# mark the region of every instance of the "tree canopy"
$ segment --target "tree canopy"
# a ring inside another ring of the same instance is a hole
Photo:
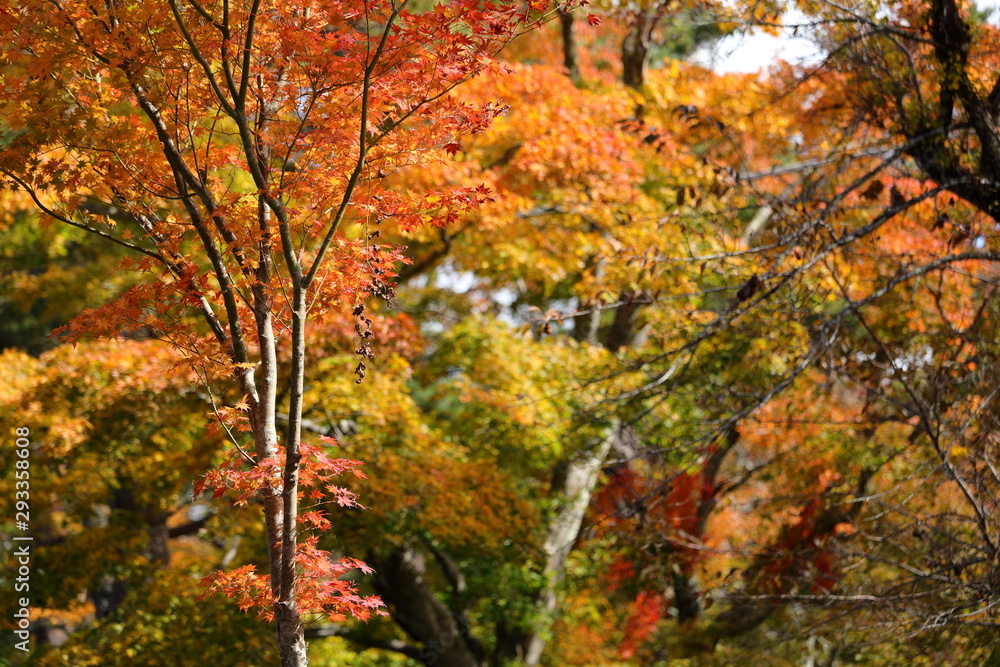
[[[567,665],[993,664],[1000,597],[999,306],[1000,32],[987,10],[953,0],[797,4],[793,20],[783,3],[530,3],[465,1],[125,2],[0,2],[0,283],[0,411],[9,443],[30,431],[30,481],[14,444],[1,450],[0,494],[12,501],[30,486],[30,652],[14,652],[14,664],[432,665],[453,667]],[[720,73],[688,59],[700,46],[750,30],[794,32],[814,39],[817,59],[749,73]],[[26,533],[10,516],[4,526],[6,545]],[[21,605],[12,593],[1,603],[8,625]],[[14,560],[1,577],[14,588]]]

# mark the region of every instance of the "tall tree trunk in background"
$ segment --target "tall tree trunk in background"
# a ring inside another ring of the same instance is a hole
[[[581,312],[574,316],[574,328],[573,335],[576,340],[594,345],[599,345],[598,337],[602,310],[600,301],[596,299],[581,299],[578,307]],[[592,268],[594,277],[599,280],[605,276],[605,262],[602,258],[594,256],[588,259],[588,269]]]
[[[150,561],[164,568],[170,564],[170,554],[169,543],[170,533],[167,523],[169,513],[152,510],[147,508],[145,514],[149,539],[149,555]]]
[[[583,454],[566,465],[563,474],[553,482],[553,494],[562,495],[562,503],[549,526],[547,537],[543,547],[547,557],[543,573],[546,582],[540,598],[549,623],[556,610],[558,599],[558,585],[562,581],[566,559],[579,535],[586,509],[589,505],[592,493],[598,481],[600,469],[621,432],[621,425],[617,420],[610,426],[608,435],[593,451]],[[527,640],[523,663],[529,667],[537,667],[548,639],[548,627],[538,629]]]
[[[655,24],[656,19],[646,11],[640,11],[630,16],[629,31],[623,39],[621,53],[623,69],[623,81],[626,86],[637,89],[643,85],[645,68],[648,60],[651,34]]]
[[[480,643],[471,635],[469,625],[461,614],[451,609],[438,599],[426,581],[427,571],[426,555],[412,544],[407,544],[380,561],[368,560],[375,565],[376,573],[374,581],[377,592],[390,607],[393,617],[402,629],[420,645],[417,659],[430,667],[480,667],[483,663],[484,651]]]
[[[605,335],[604,346],[612,352],[616,352],[622,347],[639,347],[646,341],[647,327],[638,325],[638,315],[643,305],[649,303],[649,297],[642,293],[625,293],[620,298],[623,303],[615,310],[615,319]]]
[[[560,17],[563,51],[564,65],[570,78],[574,83],[578,83],[580,76],[576,53],[576,48],[574,28],[574,14],[572,11],[560,10]]]

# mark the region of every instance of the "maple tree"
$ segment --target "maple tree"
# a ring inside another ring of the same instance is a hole
[[[308,320],[354,317],[360,382],[373,353],[364,303],[371,294],[392,300],[390,280],[400,251],[378,242],[377,224],[388,218],[405,227],[449,219],[486,196],[485,190],[448,188],[405,194],[383,188],[379,181],[397,170],[429,159],[428,148],[454,146],[462,134],[481,130],[500,110],[499,106],[462,104],[446,94],[455,86],[492,65],[492,54],[546,11],[542,5],[453,3],[411,12],[406,2],[229,3],[168,2],[151,5],[11,2],[0,6],[4,68],[0,167],[7,189],[24,192],[50,217],[133,251],[138,257],[127,264],[145,277],[106,305],[82,312],[62,330],[65,341],[140,332],[173,344],[207,384],[231,377],[244,398],[216,411],[220,424],[233,438],[234,456],[205,481],[218,490],[237,489],[239,502],[261,498],[267,530],[268,574],[261,577],[247,567],[215,577],[210,585],[276,619],[282,665],[306,664],[302,613],[367,618],[379,601],[360,597],[339,576],[361,563],[347,558],[334,563],[298,532],[327,526],[320,514],[299,512],[300,497],[354,501],[328,480],[355,465],[301,442],[301,421]],[[288,400],[285,431],[279,436],[279,394]],[[250,431],[252,454],[233,432]]]

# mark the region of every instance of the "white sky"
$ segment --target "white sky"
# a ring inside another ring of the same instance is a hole
[[[691,58],[696,62],[713,68],[718,72],[755,72],[770,65],[779,58],[790,62],[815,61],[818,57],[817,51],[809,39],[801,36],[793,37],[790,31],[786,31],[780,36],[767,35],[758,30],[748,34],[726,36],[711,47],[703,47]],[[797,12],[791,11],[784,18],[784,23],[794,23],[806,18]]]
[[[756,31],[750,34],[726,36],[710,49],[704,48],[700,50],[692,57],[692,61],[711,67],[719,72],[755,72],[770,65],[779,58],[792,63],[816,63],[819,58],[817,51],[808,38],[803,36],[801,31],[798,37],[792,36],[791,31],[786,31],[780,36],[772,36]],[[976,4],[981,8],[993,11],[988,21],[994,25],[1000,25],[1000,0],[980,0]],[[783,18],[786,25],[805,21],[805,17],[793,9]]]

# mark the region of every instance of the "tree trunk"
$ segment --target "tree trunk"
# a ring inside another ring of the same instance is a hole
[[[147,510],[146,515],[149,544],[148,548],[150,561],[164,567],[170,565],[170,554],[169,543],[170,533],[167,524],[168,513]]]
[[[564,65],[571,80],[575,83],[579,82],[580,77],[576,54],[576,50],[575,35],[573,27],[574,21],[574,14],[572,11],[560,10],[560,17],[563,49]]]
[[[294,567],[296,534],[294,528],[297,505],[297,473],[290,484],[287,468],[282,483],[262,490],[268,545],[270,581],[275,600],[276,630],[282,667],[306,667],[308,663],[304,630],[295,599],[295,571]],[[276,420],[277,409],[278,363],[273,321],[273,297],[266,288],[273,268],[273,258],[269,244],[272,217],[268,206],[261,200],[258,209],[259,223],[263,239],[260,250],[261,259],[257,271],[258,284],[253,287],[255,324],[260,348],[260,386],[259,393],[251,378],[243,389],[252,398],[251,423],[257,460],[276,456],[278,439]],[[293,334],[293,353],[299,362],[290,379],[294,395],[296,387],[301,396],[301,377],[304,348],[299,349],[302,323],[296,320],[299,330]],[[301,406],[291,405],[288,434],[298,433],[301,416]],[[286,463],[298,469],[297,440],[293,443],[286,442]],[[296,303],[301,295],[296,293]],[[286,535],[286,527],[292,529]]]
[[[649,300],[645,294],[639,293],[628,293],[622,295],[623,304],[618,307],[615,312],[615,318],[605,337],[605,347],[612,352],[616,352],[620,347],[628,347],[641,346],[646,338],[646,327],[638,327],[638,314],[642,306],[647,304]]]
[[[543,547],[548,558],[543,573],[546,583],[540,597],[548,622],[552,620],[558,601],[558,585],[562,581],[565,563],[579,535],[585,512],[590,502],[592,492],[598,481],[600,469],[621,432],[621,425],[616,422],[609,428],[609,434],[594,451],[587,453],[568,463],[561,478],[554,481],[553,492],[563,496],[563,502],[549,527],[548,534]],[[548,639],[548,628],[538,629],[527,641],[524,656],[524,664],[528,667],[537,667]]]
[[[640,11],[631,17],[629,31],[623,39],[622,46],[623,81],[625,85],[636,89],[642,86],[644,82],[644,73],[648,58],[649,42],[653,20],[644,12]]]
[[[88,597],[95,606],[95,618],[99,620],[113,615],[124,601],[127,591],[125,583],[109,574],[102,576],[96,587],[88,591]]]
[[[700,583],[694,574],[684,571],[684,568],[677,568],[673,574],[674,605],[678,611],[677,622],[680,624],[700,618],[703,611],[703,606],[700,595]]]
[[[276,401],[277,365],[270,307],[270,296],[262,298],[256,310],[258,335],[261,342],[261,385],[255,408],[251,413],[251,422],[257,460],[263,460],[277,455]],[[283,569],[282,544],[284,537],[284,504],[280,488],[270,487],[262,490],[272,590],[278,600],[281,593],[281,574]],[[276,628],[282,667],[304,667],[308,664],[304,631],[297,608],[293,605],[275,603]]]
[[[482,646],[472,636],[465,620],[436,598],[426,581],[427,566],[425,554],[411,544],[400,548],[378,563],[374,582],[377,592],[392,609],[394,619],[410,637],[421,644],[417,659],[427,666],[442,667],[482,667],[484,654]]]
[[[306,313],[305,290],[297,286],[294,293],[292,348],[291,387],[288,430],[285,444],[286,458],[282,489],[284,531],[282,537],[282,569],[280,579],[280,593],[277,606],[281,613],[276,615],[279,645],[288,650],[282,650],[282,667],[289,667],[307,664],[306,643],[296,597],[297,584],[296,567],[297,543],[298,492],[301,432],[302,398],[304,387],[305,341],[304,333]]]
[[[601,302],[596,299],[579,301],[579,310],[584,312],[574,316],[574,336],[576,340],[594,345],[598,345],[598,338],[601,316]],[[594,277],[599,280],[605,276],[605,261],[599,257],[593,256],[588,259],[587,268],[593,270]]]

